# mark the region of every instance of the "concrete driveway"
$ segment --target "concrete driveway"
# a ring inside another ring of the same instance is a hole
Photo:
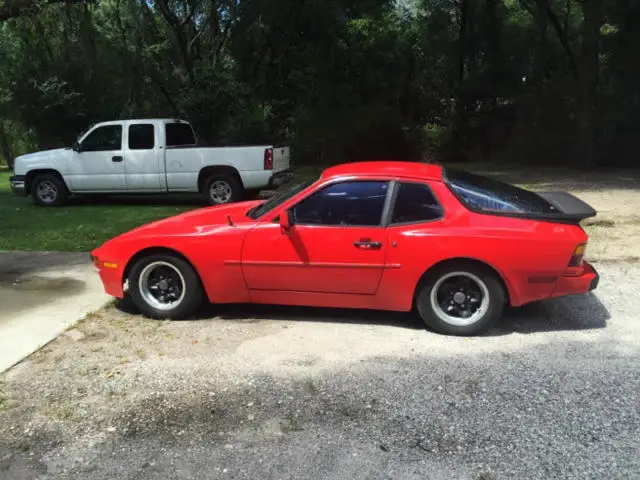
[[[88,253],[31,252],[0,252],[0,372],[3,372],[36,350],[52,340],[90,312],[102,307],[109,300],[93,267]]]

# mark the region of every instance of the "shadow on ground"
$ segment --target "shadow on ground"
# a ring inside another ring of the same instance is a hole
[[[231,304],[229,305],[207,305],[189,320],[201,321],[216,318],[231,321],[249,322],[267,320],[374,325],[383,325],[420,330],[426,328],[415,312],[406,313],[366,310],[301,307],[243,304]],[[507,308],[504,317],[484,335],[488,336],[500,336],[514,333],[525,334],[542,332],[591,330],[605,328],[611,315],[595,294],[591,293],[586,295],[563,298],[534,303],[518,308]],[[140,314],[128,296],[115,305],[122,312],[134,315]]]
[[[92,261],[90,257],[87,253],[77,252],[36,252],[9,251],[5,252],[0,252],[0,283],[7,282],[13,283],[16,279],[26,276],[35,272],[41,273],[54,271],[60,269],[65,269],[87,265]]]

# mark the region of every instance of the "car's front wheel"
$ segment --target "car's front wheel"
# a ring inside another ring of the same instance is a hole
[[[459,262],[437,267],[424,278],[418,288],[416,296],[416,306],[420,316],[428,327],[440,333],[451,335],[474,335],[485,331],[502,316],[505,303],[505,291],[500,281],[494,273],[487,268],[471,263]]]
[[[179,319],[193,314],[203,302],[204,295],[202,285],[197,273],[189,263],[177,256],[169,254],[154,254],[140,258],[132,267],[128,276],[129,284],[129,292],[133,302],[143,315],[154,318]]]

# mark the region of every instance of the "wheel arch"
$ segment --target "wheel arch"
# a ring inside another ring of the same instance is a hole
[[[471,257],[454,257],[439,261],[425,270],[419,279],[414,288],[412,303],[415,305],[416,297],[422,283],[433,271],[444,266],[451,265],[471,265],[485,269],[493,274],[498,279],[502,286],[504,291],[507,304],[513,304],[513,300],[515,299],[515,293],[504,275],[495,267],[488,262]]]
[[[31,194],[32,186],[33,182],[37,176],[44,174],[48,174],[53,175],[60,179],[63,184],[68,192],[69,192],[68,186],[61,173],[57,170],[49,168],[41,168],[28,171],[25,176],[25,189],[27,194]]]
[[[191,260],[181,252],[173,248],[160,246],[154,246],[145,248],[135,253],[127,262],[123,270],[122,279],[121,278],[122,285],[127,280],[132,267],[139,259],[155,254],[168,254],[179,258],[191,266],[196,273],[202,287],[204,288],[202,277],[197,268]]]
[[[239,183],[242,188],[245,188],[240,174],[238,170],[232,166],[224,165],[218,165],[216,166],[207,166],[202,168],[199,173],[198,178],[197,184],[199,192],[202,192],[205,183],[208,178],[213,175],[218,174],[224,174],[233,176]]]

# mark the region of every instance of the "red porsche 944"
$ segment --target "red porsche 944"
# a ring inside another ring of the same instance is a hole
[[[483,331],[500,318],[506,305],[518,306],[535,301],[573,294],[584,294],[597,287],[599,276],[592,266],[583,259],[588,238],[579,221],[597,215],[594,209],[573,195],[563,192],[536,193],[479,175],[428,164],[408,162],[364,162],[339,165],[326,169],[318,179],[286,189],[266,200],[243,202],[199,209],[145,225],[111,239],[91,253],[107,293],[122,299],[125,289],[141,312],[150,317],[175,318],[190,316],[204,300],[213,303],[252,303],[407,311],[415,309],[427,326],[440,333],[469,336]]]

